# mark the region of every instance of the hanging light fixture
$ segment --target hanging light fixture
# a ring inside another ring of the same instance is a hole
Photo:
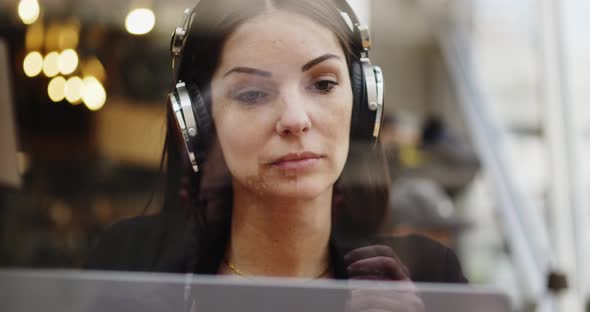
[[[23,23],[27,25],[33,24],[39,18],[40,12],[40,8],[39,4],[37,0],[20,0],[18,7],[18,14]]]
[[[72,49],[68,49],[63,51],[59,54],[58,63],[59,68],[60,72],[64,75],[68,75],[73,73],[78,67],[79,59],[77,52]]]
[[[58,75],[60,71],[59,68],[59,53],[55,52],[49,52],[45,57],[43,65],[43,72],[46,76],[50,78],[54,77]]]
[[[149,33],[153,30],[156,21],[154,12],[148,8],[138,8],[130,11],[126,18],[125,25],[127,30],[130,34],[137,35],[144,35]]]
[[[80,104],[82,99],[82,91],[84,87],[84,84],[81,78],[75,76],[70,78],[66,81],[65,88],[65,97],[71,104],[76,105]]]
[[[102,84],[95,77],[90,76],[83,78],[82,99],[87,108],[93,111],[98,111],[103,107],[106,102],[106,92]]]
[[[30,53],[25,57],[23,64],[23,68],[24,72],[27,77],[35,77],[39,75],[42,71],[43,69],[43,57],[40,52],[35,51]]]
[[[50,99],[54,102],[62,102],[65,97],[65,89],[66,81],[64,77],[60,76],[54,78],[49,82],[48,89],[48,94]]]

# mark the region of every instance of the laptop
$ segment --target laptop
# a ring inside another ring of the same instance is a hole
[[[14,105],[12,94],[11,78],[9,57],[7,44],[0,37],[0,187],[16,188],[20,188],[22,183],[18,170],[17,152],[15,118],[13,109]]]
[[[248,279],[233,277],[200,276],[173,274],[71,271],[22,271],[0,270],[0,311],[21,312],[43,311],[48,312],[80,311],[89,312],[107,311],[111,312],[136,311],[148,312],[165,311],[194,312],[227,312],[231,311],[250,312],[280,311],[285,312],[328,312],[361,311],[370,308],[378,308],[396,311],[403,311],[396,308],[402,306],[416,306],[416,297],[427,312],[510,312],[508,297],[497,289],[470,285],[432,284],[415,284],[410,291],[407,284],[388,282],[320,280],[314,281],[302,281],[290,279]]]

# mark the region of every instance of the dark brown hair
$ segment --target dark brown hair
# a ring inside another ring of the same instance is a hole
[[[232,208],[232,183],[218,146],[214,142],[215,132],[213,123],[209,136],[200,138],[205,157],[198,174],[193,174],[181,150],[181,140],[175,130],[172,112],[168,110],[168,123],[165,148],[167,172],[165,202],[162,213],[176,214],[184,211],[193,239],[186,251],[187,270],[202,274],[215,273],[222,259],[229,237]],[[338,11],[337,2],[345,0],[203,0],[197,7],[195,20],[188,39],[178,78],[187,83],[189,91],[194,92],[197,88],[203,96],[207,107],[211,112],[210,82],[219,61],[225,40],[239,25],[269,9],[285,10],[306,16],[333,31],[347,57],[348,65],[358,60],[360,53],[356,38]],[[380,226],[388,207],[389,179],[383,152],[379,143],[359,141],[350,141],[350,148],[346,164],[334,188],[332,216],[332,239],[349,239],[375,234]],[[180,194],[189,195],[189,204],[183,205]]]

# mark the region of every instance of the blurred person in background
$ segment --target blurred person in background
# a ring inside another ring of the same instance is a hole
[[[387,158],[391,176],[393,181],[399,178],[410,177],[417,177],[427,179],[437,183],[453,198],[464,190],[473,180],[480,168],[479,158],[471,146],[456,133],[442,118],[435,116],[428,116],[422,124],[415,117],[407,113],[399,113],[385,117],[381,139]]]
[[[426,175],[430,172],[431,178],[438,182],[452,197],[461,192],[471,183],[481,167],[479,158],[474,149],[449,126],[442,118],[435,116],[429,116],[426,120],[423,126],[421,136],[421,146],[427,160],[424,169]]]
[[[452,200],[440,186],[435,182],[427,179],[419,178],[401,178],[392,183],[391,202],[391,214],[389,218],[389,230],[394,235],[411,235],[413,234],[422,235],[435,240],[446,246],[456,250],[457,248],[457,239],[459,234],[468,227],[468,223],[457,216],[456,210]]]
[[[86,264],[87,269],[170,272],[224,275],[290,277],[308,279],[322,278],[465,283],[457,257],[450,249],[435,241],[417,236],[401,238],[378,235],[389,206],[389,175],[381,146],[374,136],[375,124],[380,122],[378,114],[368,108],[366,76],[361,64],[363,49],[356,17],[344,0],[203,0],[197,5],[179,67],[177,93],[172,102],[182,100],[184,85],[191,102],[189,111],[168,104],[168,123],[165,147],[166,193],[164,206],[159,214],[128,219],[111,226],[102,236]],[[420,310],[419,301],[410,291],[399,302],[410,311]],[[177,122],[179,114],[195,119],[198,129]]]

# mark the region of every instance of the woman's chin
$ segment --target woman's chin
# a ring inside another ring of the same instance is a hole
[[[285,190],[279,189],[274,191],[271,195],[271,196],[279,199],[283,199],[295,201],[310,201],[316,199],[326,192],[324,188],[324,190],[301,188],[303,189],[289,190]]]
[[[321,196],[326,196],[332,192],[333,185],[337,178],[335,174],[320,172],[322,173],[299,175],[266,175],[234,180],[243,186],[244,191],[254,193],[258,197],[267,197],[268,199],[279,200],[283,199],[292,200],[313,200]]]
[[[273,198],[279,200],[293,200],[308,201],[313,200],[329,192],[331,193],[333,183],[318,181],[305,181],[299,180],[297,181],[278,181],[267,186],[263,192],[265,194],[257,194],[269,198]]]

